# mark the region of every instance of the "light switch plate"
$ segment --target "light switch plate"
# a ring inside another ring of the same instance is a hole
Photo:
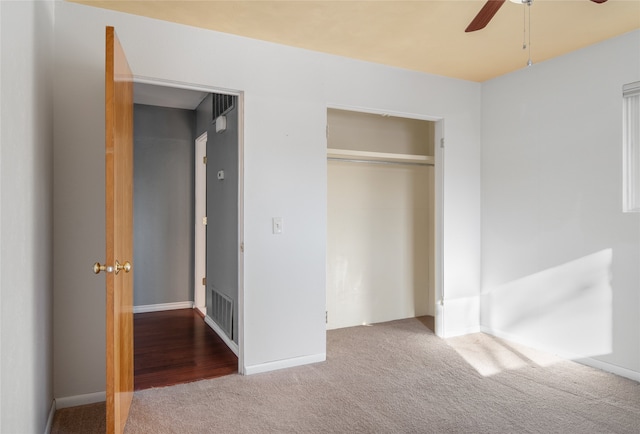
[[[282,234],[283,230],[283,221],[282,217],[274,217],[272,220],[272,226],[273,234]]]

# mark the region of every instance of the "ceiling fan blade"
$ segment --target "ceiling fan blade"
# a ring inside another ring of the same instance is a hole
[[[500,8],[504,4],[506,0],[488,0],[476,16],[465,30],[465,32],[471,32],[483,29],[491,20]]]

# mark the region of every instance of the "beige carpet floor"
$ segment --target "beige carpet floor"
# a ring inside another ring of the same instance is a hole
[[[481,334],[443,340],[436,337],[420,320],[410,319],[375,325],[330,331],[327,335],[327,362],[250,376],[233,375],[216,379],[136,392],[126,428],[128,434],[147,433],[511,433],[640,433],[640,384],[636,382]],[[104,419],[104,404],[57,411],[53,433],[103,432],[104,425],[90,426],[87,407],[92,407]]]

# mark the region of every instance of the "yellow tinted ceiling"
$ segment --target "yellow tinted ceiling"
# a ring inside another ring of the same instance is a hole
[[[484,1],[442,0],[403,1],[399,0],[363,1],[336,0],[326,1],[283,1],[263,0],[251,1],[235,0],[231,1],[183,0],[172,1],[70,0],[80,3],[287,45],[429,73],[480,82],[525,67],[529,56],[527,50],[522,49],[525,6],[507,1],[484,30],[465,34],[465,28],[483,6]],[[587,0],[534,0],[531,9],[531,57],[534,64],[618,35],[640,28],[640,0],[610,0],[600,5]]]

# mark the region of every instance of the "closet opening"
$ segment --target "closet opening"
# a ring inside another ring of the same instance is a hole
[[[327,330],[417,317],[434,332],[437,327],[433,318],[438,315],[436,305],[438,297],[436,278],[440,239],[436,235],[437,210],[436,177],[437,140],[442,131],[438,121],[331,108],[327,112],[327,297]]]

